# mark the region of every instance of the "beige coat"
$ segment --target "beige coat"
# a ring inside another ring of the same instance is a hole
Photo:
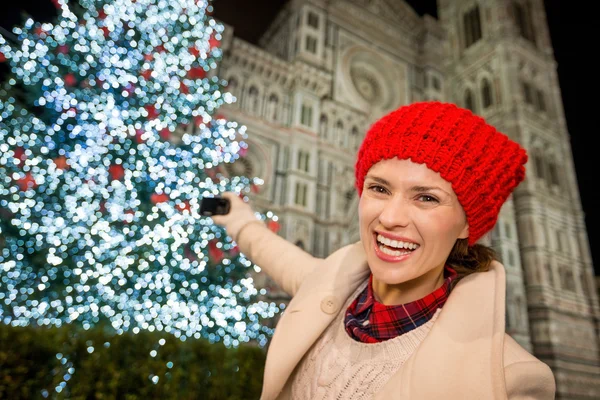
[[[489,272],[471,274],[456,285],[428,335],[416,350],[376,396],[376,400],[393,399],[430,400],[449,399],[506,399],[517,400],[532,399],[547,400],[554,399],[555,383],[551,369],[529,353],[505,333],[505,270],[500,263],[494,262]],[[238,241],[241,250],[292,297],[275,330],[267,355],[261,400],[289,399],[290,376],[301,359],[335,317],[346,300],[368,276],[369,272],[363,247],[360,242],[344,247],[325,259],[316,259],[257,223],[244,228]]]

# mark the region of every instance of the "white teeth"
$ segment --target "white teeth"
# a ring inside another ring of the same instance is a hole
[[[380,250],[385,254],[392,256],[399,256],[407,254],[411,253],[410,252],[409,250],[399,251],[395,251],[385,247],[379,247]]]
[[[377,241],[387,246],[392,247],[399,249],[406,249],[413,250],[419,247],[419,245],[415,243],[406,242],[393,240],[386,238],[383,236],[379,234],[378,236],[377,234]]]

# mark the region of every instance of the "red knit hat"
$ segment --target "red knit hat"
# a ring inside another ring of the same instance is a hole
[[[355,169],[356,180],[355,184],[360,197],[362,193],[365,176],[370,168],[378,162],[385,159],[410,159],[414,162],[424,164],[430,169],[439,173],[441,177],[450,183],[466,215],[469,226],[469,245],[472,245],[495,226],[502,205],[515,188],[525,177],[525,164],[528,158],[526,152],[521,146],[468,110],[460,108],[453,104],[434,101],[414,103],[400,108],[386,115],[373,124],[367,133],[358,153]]]

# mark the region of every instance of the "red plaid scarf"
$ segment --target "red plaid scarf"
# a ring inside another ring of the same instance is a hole
[[[444,270],[445,281],[441,287],[421,299],[402,305],[387,306],[375,301],[372,285],[372,275],[370,276],[368,285],[358,296],[347,309],[345,317],[345,327],[350,337],[360,342],[367,343],[376,343],[394,338],[410,331],[428,322],[433,316],[438,308],[442,307],[446,301],[451,289],[450,283],[456,278],[457,273],[447,265]]]

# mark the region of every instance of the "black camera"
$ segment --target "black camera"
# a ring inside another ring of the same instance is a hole
[[[216,197],[208,197],[202,198],[200,205],[200,214],[204,216],[221,215],[227,215],[230,209],[230,204],[229,200],[221,197]]]

